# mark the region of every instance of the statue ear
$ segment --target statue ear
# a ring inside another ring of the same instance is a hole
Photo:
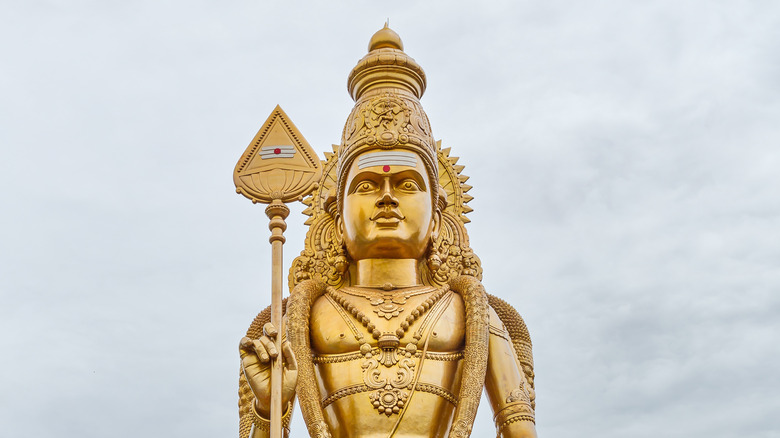
[[[334,218],[335,224],[334,230],[335,236],[339,245],[343,244],[344,240],[343,236],[344,234],[344,226],[342,218],[340,214],[336,213]]]
[[[440,230],[442,217],[441,211],[439,209],[435,209],[433,216],[431,236],[432,241],[436,242],[438,238]]]

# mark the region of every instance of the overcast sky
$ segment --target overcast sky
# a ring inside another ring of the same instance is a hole
[[[428,75],[429,87],[422,101],[437,137],[460,158],[473,187],[470,241],[482,260],[487,291],[510,301],[526,319],[535,345],[538,431],[542,437],[780,437],[780,73],[780,3],[776,1],[627,1],[383,2],[336,2],[184,1],[20,1],[0,1],[0,425],[6,437],[237,437],[238,341],[255,314],[268,304],[270,251],[264,211],[233,192],[232,173],[236,161],[276,104],[280,104],[316,150],[324,152],[337,142],[352,103],[346,91],[346,75],[367,50],[368,39],[387,19]],[[302,247],[304,217],[294,205],[287,232],[286,267]],[[489,406],[483,403],[473,437],[494,436]],[[298,416],[292,436],[306,436]]]

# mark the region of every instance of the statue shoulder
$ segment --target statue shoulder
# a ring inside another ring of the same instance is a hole
[[[531,339],[526,324],[517,310],[511,305],[505,301],[495,296],[488,294],[488,303],[502,323],[506,326],[507,330],[514,341],[522,341],[531,347]]]
[[[495,296],[488,294],[488,301],[491,308],[491,332],[496,324],[493,319],[497,318],[506,330],[510,338],[527,380],[533,389],[534,385],[534,369],[532,347],[532,343],[528,329],[523,319],[517,310],[507,302]]]
[[[305,280],[295,286],[291,292],[289,297],[283,299],[282,306],[283,314],[287,315],[288,307],[288,302],[293,301],[300,301],[315,300],[322,295],[320,291],[324,291],[325,287],[324,283],[314,280]],[[246,332],[246,336],[255,339],[259,338],[262,334],[262,328],[266,323],[270,322],[271,316],[271,307],[268,306],[256,315]]]
[[[271,306],[269,306],[257,314],[247,330],[246,336],[253,339],[257,339],[262,336],[262,329],[265,324],[271,321]],[[288,298],[284,298],[282,302],[283,313],[285,313],[287,305]]]

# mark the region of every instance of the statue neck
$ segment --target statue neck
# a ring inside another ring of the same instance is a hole
[[[418,260],[414,259],[365,259],[357,261],[357,276],[355,286],[377,288],[381,288],[385,285],[389,284],[396,288],[415,286],[421,284],[420,278],[417,267]]]

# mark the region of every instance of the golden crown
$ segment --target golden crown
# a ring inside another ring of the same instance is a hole
[[[426,89],[426,76],[421,66],[403,51],[403,44],[397,33],[386,26],[374,34],[369,43],[369,53],[360,60],[348,76],[348,90],[356,103],[348,118],[343,131],[341,144],[338,151],[338,193],[343,193],[345,175],[355,157],[366,151],[380,149],[407,149],[418,154],[424,162],[431,181],[438,181],[437,149],[428,118],[419,101]],[[438,186],[432,183],[432,195],[434,200],[438,198]],[[342,204],[339,196],[339,210]]]

